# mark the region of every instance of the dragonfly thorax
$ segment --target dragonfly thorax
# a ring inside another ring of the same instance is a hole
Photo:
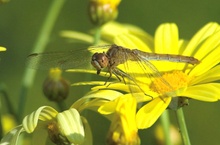
[[[93,66],[94,67],[96,68],[97,72],[98,75],[101,71],[101,69],[106,68],[108,66],[109,62],[109,60],[106,54],[104,52],[102,53],[97,53],[93,54],[92,58],[91,63]]]

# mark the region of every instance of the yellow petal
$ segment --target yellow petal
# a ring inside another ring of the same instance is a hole
[[[203,59],[202,58],[202,62],[192,69],[192,71],[190,71],[189,75],[193,76],[197,76],[202,74],[206,72],[216,65],[220,62],[220,45],[217,47],[211,52]]]
[[[114,39],[115,44],[120,45],[127,48],[132,49],[137,49],[147,52],[151,52],[151,50],[147,44],[137,37],[131,34],[123,34],[116,36]]]
[[[216,83],[207,83],[209,84],[204,84],[192,86],[188,87],[186,91],[181,94],[181,96],[187,97],[198,100],[202,101],[211,102],[218,101],[220,98],[220,94],[219,87],[220,89],[220,84]]]
[[[179,38],[178,29],[176,25],[177,24],[171,23],[167,23],[160,25],[157,29],[155,35],[155,53],[175,54],[178,54],[179,46],[178,48]]]
[[[150,91],[143,92],[145,93],[141,92],[136,92],[138,93],[133,92],[128,94],[122,95],[128,97],[132,96],[135,97],[137,102],[140,103],[148,101],[151,101],[153,97],[154,98],[157,98],[158,96],[159,95],[155,92],[148,90]]]
[[[34,130],[37,126],[38,122],[38,120],[47,121],[52,120],[50,119],[54,119],[58,112],[56,110],[49,106],[43,106],[41,107],[35,111],[31,113],[32,114],[26,116],[23,120],[22,124],[26,132],[30,133],[34,131]]]
[[[83,69],[70,69],[66,70],[66,72],[79,73],[84,73],[97,74],[97,70],[93,69],[95,70]],[[108,76],[108,72],[102,71],[101,71],[99,75],[100,76],[106,77]],[[117,79],[113,74],[111,78]],[[95,50],[94,48],[93,51]],[[106,79],[107,82],[107,77]],[[103,53],[103,50],[102,51]]]
[[[99,108],[98,111],[100,113],[106,115],[113,113],[115,111],[116,103],[117,102],[108,102],[106,103]]]
[[[78,100],[73,104],[72,104],[71,108],[76,108],[79,112],[85,109],[89,109],[95,107],[99,106],[98,107],[102,105],[108,101],[114,100],[116,98],[122,95],[123,95],[123,94],[117,91],[109,90],[101,90],[97,91],[92,91],[83,97]],[[95,101],[92,101],[93,100]]]
[[[136,117],[137,125],[139,129],[143,129],[148,128],[154,124],[159,117],[167,107],[169,104],[171,100],[171,97],[167,97],[162,99],[158,97],[142,107],[137,113]]]
[[[71,84],[71,86],[79,86],[84,85],[82,86],[87,85],[85,86],[92,85],[97,85],[103,88],[107,88],[108,83],[109,84],[108,82],[105,86],[104,84],[107,82],[101,81],[90,81],[86,82],[79,82]],[[94,90],[95,90],[95,89],[94,88]]]
[[[106,24],[102,26],[102,31],[101,31],[103,38],[104,38],[111,42],[112,43],[113,43],[114,37],[121,34],[126,34],[130,31],[129,30],[119,23],[113,21],[113,22],[106,23]]]
[[[128,24],[124,24],[124,25],[129,31],[129,33],[135,36],[136,36],[142,41],[146,44],[148,44],[146,45],[150,48],[153,48],[154,46],[154,44],[153,37],[149,34],[140,28],[136,26]]]
[[[220,45],[219,36],[220,38],[220,31],[219,31],[215,33],[214,33],[206,39],[204,41],[196,52],[194,56],[196,58],[203,61],[202,59],[208,55],[209,55],[209,53],[213,51],[215,49]]]
[[[166,23],[159,26],[155,33],[155,46],[154,51],[155,53],[168,54],[179,54],[182,48],[181,46],[182,46],[184,41],[180,40],[179,41],[179,36],[178,27],[173,23]],[[151,63],[153,63],[160,72],[166,71],[170,71],[174,69],[181,70],[185,65],[184,63],[180,63],[165,61],[160,60],[158,61],[151,61]]]
[[[190,56],[194,56],[193,55],[197,50],[197,48],[201,42],[202,42],[219,29],[219,25],[217,23],[211,22],[207,24],[202,28],[194,35],[185,49],[185,50],[182,55]]]
[[[91,44],[89,45],[93,44],[94,39],[93,36],[89,35],[88,34],[76,31],[72,31],[66,30],[65,31],[61,31],[60,35],[63,37],[76,40],[84,42]],[[106,44],[108,43],[102,40],[100,40],[99,44]]]
[[[84,142],[84,140],[85,134],[84,129],[81,118],[77,110],[73,108],[70,109],[65,111],[57,114],[57,121],[61,131],[64,136],[72,143],[76,144],[80,144]]]
[[[101,84],[103,85],[93,87],[92,90],[108,89],[117,90],[126,92],[130,92],[130,90],[134,90],[138,88],[136,87],[138,86],[130,84],[126,84],[119,82],[109,82],[111,83],[107,83],[106,85]]]
[[[149,46],[152,48],[153,46],[153,40],[152,36],[147,33],[143,30],[136,26],[128,24],[121,24],[113,21],[106,24],[102,27],[102,37],[106,39],[112,43],[116,35],[117,36],[122,34],[126,35],[127,34],[131,34],[138,37],[139,38]]]
[[[220,70],[220,65],[218,65],[213,68],[209,70],[205,73],[197,77],[196,77],[193,79],[192,80],[190,83],[190,85],[198,84],[202,84],[216,81],[220,80],[220,72],[219,74]]]

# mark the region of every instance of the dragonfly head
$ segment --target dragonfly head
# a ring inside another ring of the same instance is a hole
[[[109,63],[109,60],[106,54],[104,53],[95,53],[95,55],[94,53],[92,57],[91,64],[94,65],[92,66],[96,68],[97,72],[97,74],[101,74],[100,73],[102,69],[107,67]]]

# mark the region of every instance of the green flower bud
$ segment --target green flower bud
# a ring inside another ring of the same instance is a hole
[[[57,68],[53,68],[55,69],[51,69],[49,75],[46,79],[43,84],[43,92],[44,94],[49,100],[57,102],[64,101],[62,100],[66,99],[69,93],[69,89],[70,85],[68,81],[61,77],[61,70]]]
[[[89,15],[92,22],[93,23],[96,25],[101,25],[105,24],[105,23],[110,21],[116,19],[118,14],[118,10],[117,8],[121,0],[90,0],[89,7]]]

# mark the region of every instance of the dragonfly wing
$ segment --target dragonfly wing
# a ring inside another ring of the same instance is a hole
[[[70,51],[56,52],[50,52],[38,53],[34,53],[28,56],[27,61],[27,63],[28,67],[36,69],[47,69],[55,67],[58,67],[62,69],[80,68],[83,69],[88,68],[92,68],[92,66],[90,65],[92,53],[97,52],[102,52],[108,50],[106,49],[110,47],[110,45],[103,45],[99,46],[92,46],[87,49],[75,49]]]
[[[47,69],[55,67],[58,67],[62,69],[81,68],[87,68],[89,67],[90,63],[91,55],[89,52],[83,51],[67,51],[63,52],[52,52],[38,53],[34,53],[28,56],[27,61],[27,63],[28,67],[36,69]],[[87,65],[88,67],[86,67]]]

